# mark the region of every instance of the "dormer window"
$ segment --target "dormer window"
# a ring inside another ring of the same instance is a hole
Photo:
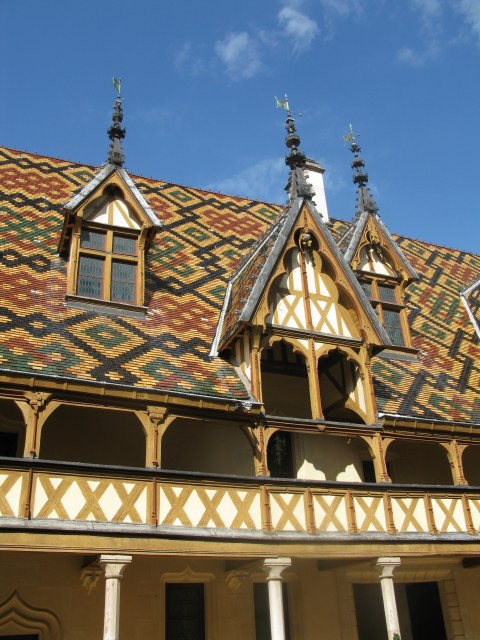
[[[69,305],[112,314],[143,315],[146,310],[144,306],[145,255],[157,229],[163,226],[123,167],[124,155],[121,143],[125,135],[125,130],[121,125],[123,119],[122,100],[118,94],[114,107],[112,124],[107,131],[111,142],[106,164],[92,180],[64,206],[65,218],[59,244],[59,253],[68,260],[68,275],[66,299]]]
[[[121,303],[138,304],[137,280],[138,264],[138,233],[126,233],[122,230],[104,229],[88,225],[81,229],[76,293],[80,296]]]
[[[392,282],[375,278],[360,281],[361,286],[369,299],[386,331],[393,345],[398,346],[409,346],[410,341],[409,334],[408,320],[400,289],[397,283],[392,278]]]
[[[100,187],[95,180],[67,205],[65,222],[58,251],[68,257],[69,264],[66,301],[75,306],[95,305],[95,310],[110,313],[144,314],[144,275],[145,255],[156,229],[160,224],[124,170],[115,170],[107,166],[103,171],[105,181]]]

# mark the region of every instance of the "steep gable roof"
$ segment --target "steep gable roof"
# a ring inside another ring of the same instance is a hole
[[[390,341],[358,282],[339,250],[327,226],[311,201],[303,198],[295,198],[257,246],[240,270],[233,276],[230,282],[212,352],[216,350],[217,345],[220,350],[242,324],[250,322],[272,274],[303,208],[307,208],[323,240],[327,245],[356,295],[358,300],[382,343],[390,346]]]
[[[263,243],[274,242],[275,233],[266,233],[284,209],[271,204],[209,192],[133,175],[139,191],[165,227],[153,241],[148,257],[146,288],[147,315],[143,318],[113,317],[65,306],[66,261],[57,254],[57,242],[63,219],[62,205],[95,176],[96,168],[0,147],[0,262],[3,268],[0,283],[0,375],[10,377],[16,373],[56,380],[79,380],[101,385],[120,385],[133,390],[148,389],[195,396],[223,397],[226,401],[249,400],[249,394],[230,363],[209,355],[229,277],[237,269],[237,281],[248,280],[258,266],[248,260],[239,267],[261,238],[256,255],[262,255]],[[419,356],[377,356],[372,364],[378,410],[382,413],[430,419],[463,421],[480,425],[480,342],[460,298],[466,282],[477,282],[480,272],[480,255],[441,247],[401,236],[391,235],[420,278],[406,290],[413,344]],[[332,219],[331,236],[336,239],[344,235],[350,223]]]
[[[117,167],[111,164],[106,164],[95,176],[91,181],[80,190],[64,207],[68,211],[73,211],[105,182],[112,174],[117,173],[121,178],[123,182],[153,225],[161,227],[162,223],[152,210],[143,196],[127,172],[123,167]]]
[[[377,229],[382,239],[382,243],[388,247],[397,258],[409,279],[414,280],[418,279],[418,275],[413,268],[402,252],[378,214],[374,214],[367,210],[363,210],[360,214],[350,229],[350,239],[344,253],[345,260],[350,263],[355,257],[361,243],[364,238],[369,223]]]

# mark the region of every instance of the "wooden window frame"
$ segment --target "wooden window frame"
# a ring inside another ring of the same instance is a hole
[[[127,229],[123,227],[109,226],[91,222],[86,222],[78,217],[75,224],[74,239],[71,248],[67,294],[67,299],[77,300],[115,307],[131,309],[143,308],[144,298],[145,228],[138,230]],[[96,258],[104,260],[101,290],[100,297],[89,296],[79,292],[79,279],[80,259],[84,256]],[[133,300],[125,301],[112,299],[113,269],[113,262],[118,262],[132,265],[135,269],[135,276],[133,284]],[[106,235],[103,248],[95,248],[82,246],[81,233],[86,230],[100,232]],[[135,240],[135,254],[113,252],[114,237],[128,237]]]
[[[401,334],[402,332],[403,344],[392,343],[392,347],[411,349],[411,336],[406,307],[403,298],[402,290],[398,279],[384,276],[374,276],[370,275],[366,276],[362,273],[362,276],[360,284],[369,282],[370,288],[370,294],[369,299],[388,335],[390,336],[386,327],[384,310],[395,311],[399,315]],[[380,294],[379,286],[389,287],[393,289],[395,298],[395,302],[384,300]]]

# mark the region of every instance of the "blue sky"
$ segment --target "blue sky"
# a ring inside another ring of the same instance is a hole
[[[478,161],[480,102],[480,0],[179,0],[175,2],[156,0],[84,0],[80,3],[63,0],[0,0],[1,57],[0,144],[99,166],[105,160],[108,143],[106,135],[115,94],[111,81],[112,75],[121,76],[127,134],[125,149],[130,172],[203,188],[283,203],[287,169],[284,163],[285,112],[275,108],[273,96],[288,93],[292,110],[303,113],[296,119],[304,152],[325,166],[329,215],[348,220],[354,212],[355,192],[351,179],[350,154],[341,140],[351,121],[359,140],[381,216],[391,231],[448,246],[478,252],[480,233]]]

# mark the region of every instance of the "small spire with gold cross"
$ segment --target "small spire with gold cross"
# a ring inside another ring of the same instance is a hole
[[[289,193],[291,197],[303,197],[311,200],[313,196],[313,188],[306,180],[304,169],[306,162],[306,155],[299,149],[300,143],[300,137],[296,131],[295,124],[290,107],[287,95],[285,93],[285,100],[280,100],[275,96],[277,108],[284,108],[287,112],[287,117],[285,126],[287,133],[285,144],[290,151],[285,157],[285,162],[291,169],[288,183],[286,189]]]
[[[122,141],[125,137],[126,133],[126,129],[121,126],[123,119],[123,114],[121,92],[121,79],[119,78],[113,77],[112,83],[117,92],[117,96],[113,106],[112,123],[106,132],[111,141],[106,163],[122,167],[125,160],[124,152],[122,146]]]
[[[368,180],[368,173],[364,170],[365,164],[364,160],[359,156],[361,149],[357,141],[358,135],[355,135],[351,123],[348,132],[343,138],[345,144],[350,143],[350,149],[354,156],[351,166],[356,172],[352,177],[354,183],[358,186],[357,211],[367,210],[374,214],[378,214],[378,207],[367,186]]]

